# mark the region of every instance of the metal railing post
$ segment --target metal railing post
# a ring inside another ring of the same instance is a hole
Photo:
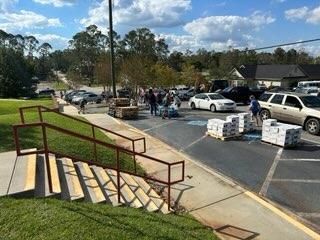
[[[43,122],[43,118],[41,110],[41,106],[36,107],[38,108],[38,112],[40,121],[42,123]]]
[[[168,168],[168,200],[167,198],[168,204],[168,211],[170,211],[171,207],[171,166],[169,163]]]
[[[132,144],[133,151],[134,155],[133,153],[134,166],[134,170],[136,174],[137,172],[136,160],[135,147],[135,142],[133,139]]]
[[[116,152],[117,168],[117,189],[118,203],[121,203],[120,185],[120,169],[119,154],[119,150],[117,147]]]
[[[19,108],[20,117],[22,125],[23,124],[25,124],[24,116],[23,109]]]
[[[146,153],[146,139],[144,138],[143,137],[144,149],[143,153]]]
[[[15,143],[17,156],[19,156],[21,152],[20,147],[19,139],[18,135],[18,131],[17,127],[14,126],[13,128],[14,140]]]
[[[95,133],[95,128],[93,124],[92,127],[92,133],[94,141],[94,150],[95,162],[97,162],[97,151],[96,140],[95,142],[96,138]]]
[[[49,153],[47,138],[47,134],[45,125],[43,123],[42,126],[43,140],[45,153],[46,169],[47,167],[48,180],[49,192],[51,193],[53,192],[52,181],[50,168]]]

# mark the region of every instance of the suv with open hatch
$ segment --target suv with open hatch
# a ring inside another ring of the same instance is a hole
[[[310,134],[317,135],[320,133],[320,98],[316,96],[291,92],[266,92],[260,97],[259,101],[261,108],[260,115],[263,121],[264,120],[271,118],[286,122],[303,126]]]

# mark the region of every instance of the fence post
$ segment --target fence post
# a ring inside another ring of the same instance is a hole
[[[94,150],[95,162],[97,162],[97,150],[96,141],[95,141],[94,141]],[[94,139],[95,140],[96,140],[95,131],[95,128],[93,124],[92,126],[92,134]]]
[[[170,211],[171,207],[171,164],[169,164],[168,167],[168,200],[167,198],[168,206],[168,211]]]
[[[44,143],[45,157],[47,171],[48,179],[49,192],[51,193],[53,192],[52,183],[51,173],[50,169],[49,152],[47,138],[46,128],[44,124],[42,123],[43,142]]]
[[[119,150],[118,147],[116,153],[117,157],[116,155],[117,165],[117,191],[118,199],[118,203],[121,203],[120,185],[120,169],[119,154]]]

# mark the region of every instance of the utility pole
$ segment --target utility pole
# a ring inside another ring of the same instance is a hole
[[[117,96],[116,89],[115,72],[115,67],[114,60],[115,62],[114,51],[113,33],[113,24],[112,7],[112,0],[109,0],[109,29],[110,47],[111,65],[111,75],[113,91],[113,97],[116,98]]]

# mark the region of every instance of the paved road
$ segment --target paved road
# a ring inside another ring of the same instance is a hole
[[[206,111],[199,110],[193,111],[183,105],[181,109],[181,117],[169,120],[163,120],[158,117],[151,117],[147,111],[141,113],[139,120],[133,121],[128,121],[128,123],[160,139],[208,166],[230,177],[247,188],[258,193],[287,208],[304,218],[310,221],[309,224],[320,230],[320,142],[320,136],[311,136],[305,132],[302,138],[313,142],[303,141],[300,146],[293,150],[283,150],[277,147],[264,144],[258,139],[259,133],[251,134],[247,135],[245,140],[238,140],[225,142],[205,136],[207,120],[211,118],[219,118],[223,119],[231,113],[213,113]],[[246,106],[240,106],[239,111],[246,111]]]

